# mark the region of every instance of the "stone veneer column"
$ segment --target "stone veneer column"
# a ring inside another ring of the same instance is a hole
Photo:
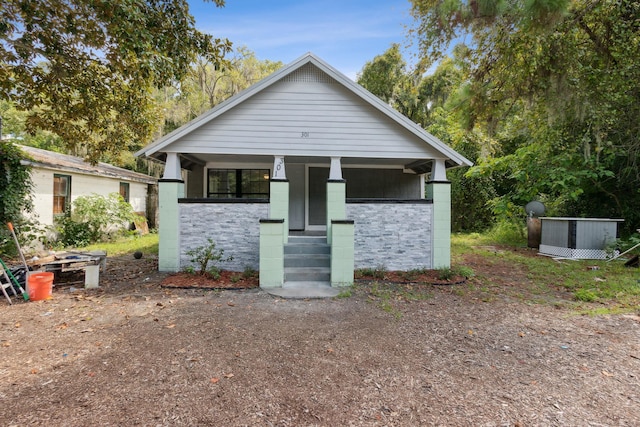
[[[443,160],[434,160],[431,181],[427,183],[427,197],[433,200],[432,246],[432,268],[436,269],[441,268],[449,268],[451,264],[451,183],[446,178],[446,172]]]
[[[354,220],[333,220],[331,228],[331,287],[349,286],[353,285],[354,279]]]
[[[180,233],[179,210],[178,199],[184,197],[184,182],[179,179],[161,179],[158,184],[159,196],[159,225],[158,229],[159,239],[158,267],[159,271],[176,272],[180,270]]]

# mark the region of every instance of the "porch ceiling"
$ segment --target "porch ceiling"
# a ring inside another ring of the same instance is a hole
[[[219,163],[244,164],[272,164],[274,160],[273,156],[261,155],[226,155],[208,154],[181,154],[181,165],[183,169],[192,169],[194,165],[205,165],[210,162]],[[349,158],[345,157],[340,159],[343,166],[356,165],[363,165],[397,167],[400,165],[408,169],[412,169],[418,173],[430,172],[432,159],[398,158]],[[330,164],[330,157],[313,157],[285,156],[285,164],[325,164],[328,168]],[[447,167],[454,166],[454,164],[447,161]]]

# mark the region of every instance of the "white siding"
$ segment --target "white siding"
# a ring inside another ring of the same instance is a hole
[[[117,179],[87,175],[34,167],[31,174],[33,185],[34,218],[40,223],[44,225],[53,225],[53,180],[54,174],[58,174],[71,176],[71,202],[81,196],[95,194],[106,196],[112,193],[119,193],[119,188],[120,182],[129,182],[130,186],[130,202],[135,212],[145,212],[146,208],[146,204],[147,184]]]
[[[199,128],[184,136],[171,145],[171,151],[189,153],[245,154],[250,155],[332,156],[371,158],[438,158],[443,156],[403,127],[324,74],[320,77],[312,75],[322,73],[312,67],[304,67],[299,76],[281,80]]]

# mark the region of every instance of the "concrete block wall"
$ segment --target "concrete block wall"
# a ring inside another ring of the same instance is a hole
[[[354,260],[355,268],[376,268],[382,266],[388,270],[408,270],[418,268],[432,268],[432,242],[431,235],[433,204],[422,201],[407,202],[346,203],[346,217],[353,220],[355,224],[354,237],[355,249]]]
[[[208,244],[207,237],[212,238],[216,244],[216,248],[224,249],[224,256],[233,256],[233,261],[220,263],[218,267],[233,271],[244,271],[248,267],[259,270],[260,231],[260,219],[269,217],[269,203],[180,203],[180,264],[181,268],[191,265],[190,257],[186,255],[187,251]]]

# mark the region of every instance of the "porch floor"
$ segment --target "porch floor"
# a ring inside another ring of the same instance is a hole
[[[315,299],[336,297],[340,293],[340,289],[338,288],[331,287],[328,282],[313,282],[309,281],[299,282],[285,282],[284,286],[279,288],[269,288],[265,289],[266,293],[286,299]]]

